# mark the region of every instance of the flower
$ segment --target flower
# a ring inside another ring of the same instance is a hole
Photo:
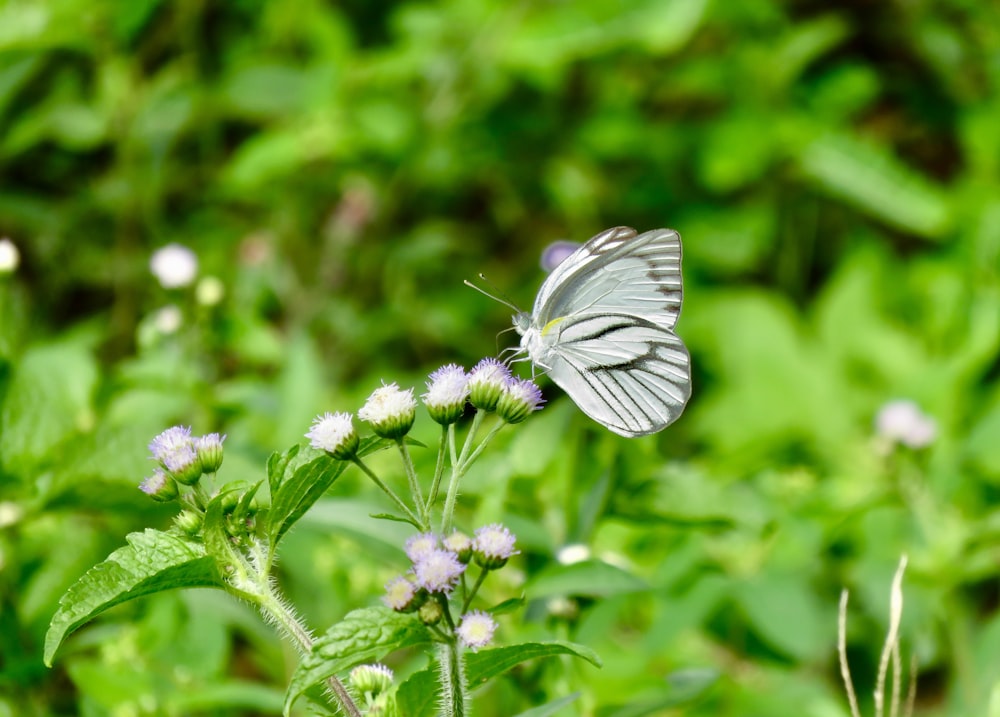
[[[336,459],[341,460],[348,460],[354,457],[359,446],[360,440],[353,426],[353,417],[350,413],[344,412],[333,413],[327,412],[314,419],[310,429],[305,435],[309,440],[312,447],[326,452]]]
[[[376,695],[388,689],[392,684],[394,676],[393,671],[384,665],[378,663],[360,665],[351,670],[349,674],[349,684],[360,693],[369,693]]]
[[[546,272],[551,272],[571,255],[582,246],[580,243],[564,240],[559,240],[551,243],[543,249],[540,260],[541,268]]]
[[[153,316],[153,326],[161,335],[170,335],[176,333],[182,325],[183,321],[183,315],[180,309],[174,305],[167,305],[157,310]]]
[[[483,358],[469,373],[468,382],[470,403],[477,408],[487,411],[495,410],[502,393],[504,385],[511,376],[509,368],[504,364],[495,358]]]
[[[938,428],[934,419],[922,412],[917,404],[909,400],[895,400],[887,403],[880,409],[875,420],[876,434],[892,443],[899,443],[913,449],[924,448],[934,441]]]
[[[443,544],[446,549],[456,554],[460,562],[464,563],[468,563],[472,555],[473,543],[469,536],[459,531],[456,531],[444,539]]]
[[[404,550],[409,559],[415,563],[431,554],[439,548],[437,536],[432,533],[422,533],[411,537],[406,541]]]
[[[485,569],[492,570],[503,567],[511,556],[520,553],[514,549],[516,538],[504,525],[498,523],[480,527],[476,532],[472,547],[476,563]]]
[[[540,390],[536,384],[529,379],[510,378],[503,384],[502,391],[496,406],[497,415],[507,423],[512,424],[523,422],[533,411],[540,410],[544,401]]]
[[[8,237],[2,237],[0,240],[0,275],[13,273],[18,268],[20,261],[20,253],[15,244]]]
[[[148,477],[139,485],[139,489],[158,502],[169,502],[177,498],[179,492],[177,484],[174,479],[161,468],[157,468],[152,475]]]
[[[213,473],[217,472],[223,461],[223,448],[222,444],[226,437],[225,435],[221,436],[217,433],[210,433],[197,438],[195,442],[196,450],[204,473]]]
[[[385,586],[386,594],[383,598],[383,602],[392,609],[398,611],[409,611],[416,607],[415,600],[417,596],[417,587],[407,578],[403,576],[399,576],[388,582]]]
[[[198,263],[196,254],[188,247],[175,243],[171,243],[154,252],[150,261],[150,269],[161,285],[167,289],[184,287],[192,283],[197,273]]]
[[[197,303],[202,306],[210,307],[219,304],[225,295],[225,286],[220,278],[213,276],[205,276],[198,281],[195,288],[195,294]]]
[[[415,563],[413,568],[416,584],[430,592],[450,593],[466,566],[462,564],[454,553],[445,550],[435,549]]]
[[[194,510],[184,510],[174,518],[174,524],[182,531],[190,537],[196,537],[201,531],[203,524],[203,518],[202,514]]]
[[[463,645],[471,650],[476,651],[490,643],[497,628],[497,622],[487,613],[478,609],[464,615],[459,626],[456,630],[456,634]]]
[[[438,369],[429,376],[430,380],[427,384],[428,391],[422,397],[432,419],[442,425],[449,425],[456,422],[462,415],[469,395],[469,378],[462,367],[455,364],[449,364]]]
[[[557,552],[556,559],[560,564],[569,565],[585,561],[591,559],[592,555],[591,549],[587,545],[580,543],[573,543],[564,546]]]
[[[358,412],[358,417],[371,424],[375,433],[383,438],[398,439],[407,434],[414,423],[416,404],[412,389],[401,390],[396,383],[384,384],[372,393],[365,404]]]
[[[198,482],[202,474],[201,464],[195,446],[195,440],[191,436],[191,427],[175,426],[164,430],[150,442],[149,449],[154,457],[171,475],[176,480],[186,485],[193,485]]]

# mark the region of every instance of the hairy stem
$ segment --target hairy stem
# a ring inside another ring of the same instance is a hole
[[[423,516],[425,521],[429,523],[430,511],[437,499],[444,470],[444,466],[448,443],[449,430],[452,430],[452,426],[442,426],[441,435],[434,475],[426,506],[426,510]]]
[[[449,642],[442,645],[439,650],[439,657],[441,673],[441,693],[442,697],[441,712],[442,717],[464,717],[467,713],[467,705],[466,688],[460,648],[453,642]]]

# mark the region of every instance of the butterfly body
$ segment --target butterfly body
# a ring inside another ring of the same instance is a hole
[[[690,361],[686,347],[673,330],[680,311],[682,297],[680,236],[674,230],[658,229],[638,235],[629,227],[616,227],[596,235],[556,267],[542,285],[530,315],[522,311],[512,320],[521,337],[521,348],[535,365],[547,373],[587,415],[622,436],[641,436],[661,430],[678,418],[690,395]]]

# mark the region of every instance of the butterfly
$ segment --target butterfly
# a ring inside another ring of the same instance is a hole
[[[616,227],[600,232],[560,263],[542,283],[531,314],[520,312],[513,317],[514,327],[521,336],[521,351],[567,393],[585,414],[619,435],[633,437],[658,432],[679,418],[691,394],[690,357],[682,340],[673,332],[682,304],[681,245],[679,233],[670,229],[657,229],[639,234],[630,227]]]

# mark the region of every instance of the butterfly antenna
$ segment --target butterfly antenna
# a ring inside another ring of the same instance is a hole
[[[502,304],[510,308],[516,312],[521,313],[521,309],[512,301],[507,297],[496,287],[487,280],[484,274],[480,273],[477,277],[488,286],[491,291],[488,291],[474,284],[467,280],[462,280],[465,285]]]

